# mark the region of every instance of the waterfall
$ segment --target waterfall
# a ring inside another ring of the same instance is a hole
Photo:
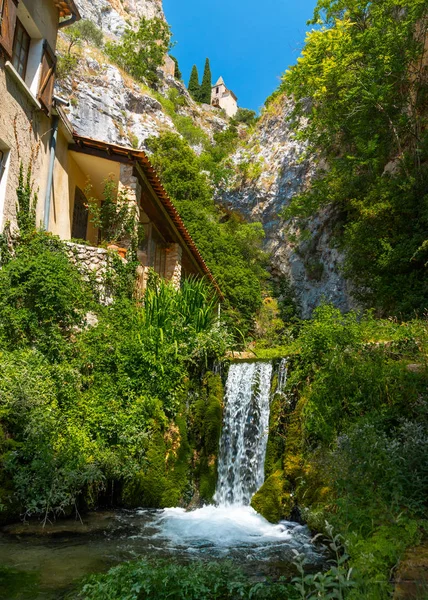
[[[282,358],[279,366],[278,377],[278,383],[276,393],[279,394],[284,394],[284,389],[287,382],[288,372],[288,362],[286,358]]]
[[[217,504],[225,506],[248,506],[254,493],[260,488],[264,481],[264,467],[268,433],[270,406],[270,392],[272,372],[272,364],[268,362],[253,362],[231,364],[226,385],[224,422],[220,445],[217,487],[215,497]]]

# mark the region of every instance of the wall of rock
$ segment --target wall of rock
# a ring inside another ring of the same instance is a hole
[[[114,38],[120,37],[127,23],[134,22],[142,17],[149,18],[157,17],[164,18],[162,4],[162,0],[75,0],[81,14],[82,18],[90,20],[100,28],[102,29],[105,34]]]
[[[286,279],[291,285],[301,317],[307,318],[323,299],[333,303],[345,312],[353,306],[350,286],[341,273],[344,256],[332,243],[332,227],[335,220],[330,211],[324,210],[308,221],[306,225],[308,234],[303,241],[297,241],[300,232],[296,222],[283,220],[279,215],[294,196],[304,190],[316,173],[315,164],[305,158],[305,145],[296,139],[288,121],[292,110],[292,103],[282,96],[273,104],[261,119],[254,134],[232,157],[237,174],[229,189],[218,191],[218,200],[232,209],[238,210],[251,220],[262,222],[265,232],[265,245],[271,256],[271,271],[277,279]],[[244,164],[252,164],[248,176],[242,175]]]

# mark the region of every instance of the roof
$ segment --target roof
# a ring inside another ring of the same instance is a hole
[[[73,15],[80,18],[79,12],[73,0],[53,0],[55,5],[58,9],[60,18],[69,17]]]
[[[145,152],[141,150],[135,150],[131,148],[108,143],[78,135],[74,133],[73,137],[76,145],[82,149],[105,152],[110,160],[126,159],[127,162],[139,164],[152,187],[175,227],[201,270],[213,285],[220,298],[223,299],[223,295],[214,277],[205,262],[183,221],[172,201],[169,197]]]
[[[214,87],[222,85],[225,85],[225,83],[222,77],[220,77],[215,85],[211,86]]]

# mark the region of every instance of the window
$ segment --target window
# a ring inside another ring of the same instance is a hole
[[[5,152],[4,151],[0,149],[0,182],[1,182],[4,171],[5,170],[6,160]]]
[[[15,32],[15,36],[13,50],[12,63],[16,70],[22,78],[25,79],[28,60],[31,38],[19,20],[17,19]]]
[[[82,190],[77,187],[76,186],[75,195],[73,213],[72,230],[71,235],[72,239],[77,239],[86,240],[87,229],[88,221],[88,211],[86,207],[87,201],[85,196]]]
[[[216,94],[219,94],[219,87],[217,87],[216,90]]]

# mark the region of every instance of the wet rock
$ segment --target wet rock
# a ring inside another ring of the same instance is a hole
[[[408,550],[405,554],[399,565],[395,578],[395,583],[394,600],[416,600],[425,597],[423,594],[427,592],[428,588],[428,541],[422,545]]]
[[[5,526],[1,529],[2,533],[12,536],[55,536],[73,534],[80,535],[101,532],[118,525],[115,518],[115,513],[106,511],[107,512],[97,512],[89,513],[80,519],[64,519],[51,522],[49,520],[44,526],[43,522],[32,520]]]

